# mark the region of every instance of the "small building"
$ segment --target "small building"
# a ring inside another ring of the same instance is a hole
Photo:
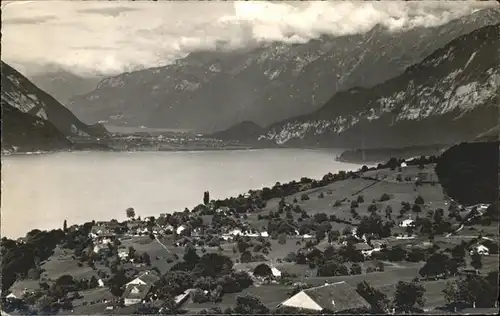
[[[269,235],[267,231],[264,231],[260,233],[260,236],[263,237],[269,237]]]
[[[176,306],[180,306],[181,305],[189,298],[191,294],[194,290],[195,289],[187,289],[182,293],[174,297],[174,299]]]
[[[123,297],[125,306],[128,306],[140,303],[144,300],[149,293],[151,289],[152,286],[148,284],[129,284],[131,283],[127,284],[127,285],[122,297]]]
[[[118,254],[119,258],[122,260],[123,260],[127,259],[129,255],[128,251],[120,251]]]
[[[186,228],[184,225],[180,225],[182,226],[177,227],[176,232],[176,234],[180,235]]]
[[[15,295],[15,294],[11,292],[11,293],[6,296],[7,301],[12,301],[17,300],[22,298]]]
[[[282,272],[271,264],[262,263],[255,267],[253,271],[253,275],[258,277],[279,278],[281,277]]]
[[[400,165],[401,168],[403,168],[407,167],[407,163],[403,161]]]
[[[415,222],[413,219],[409,218],[408,219],[401,221],[399,224],[400,227],[409,227],[414,226],[414,222]]]
[[[485,247],[487,246],[481,245],[480,244],[475,246],[470,250],[470,253],[471,255],[475,253],[476,252],[481,255],[485,255],[485,256],[489,255],[489,248]]]
[[[98,284],[99,287],[104,287],[105,285],[103,280],[102,279],[98,279],[97,283],[98,281]]]
[[[351,313],[361,313],[368,310],[370,308],[370,304],[362,297],[358,294],[354,288],[349,285],[344,281],[306,289],[301,291],[279,304],[278,307],[287,307],[301,310],[305,310],[315,312],[323,312],[348,314]]]

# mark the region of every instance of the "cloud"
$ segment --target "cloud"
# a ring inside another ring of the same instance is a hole
[[[51,15],[45,15],[47,16],[29,17],[25,17],[13,18],[2,20],[3,25],[4,24],[39,24],[44,23],[48,21],[56,19],[58,17]]]
[[[56,18],[45,19],[43,23],[4,23],[3,34],[3,60],[24,66],[23,72],[38,71],[46,64],[56,64],[63,68],[81,75],[111,75],[127,71],[169,64],[193,51],[241,48],[261,42],[278,41],[290,43],[304,42],[325,34],[336,36],[367,32],[378,24],[393,32],[416,27],[430,27],[444,24],[451,20],[471,13],[479,8],[497,6],[496,1],[487,2],[465,1],[424,1],[412,2],[392,1],[370,2],[333,1],[249,2],[206,2],[190,1],[128,2],[125,7],[122,2],[52,1],[50,7],[40,0],[20,5],[11,5],[3,8],[3,21],[26,21],[51,16]]]
[[[103,8],[93,8],[76,10],[81,13],[101,14],[102,15],[116,17],[125,12],[140,10],[136,8],[124,7],[105,7]]]

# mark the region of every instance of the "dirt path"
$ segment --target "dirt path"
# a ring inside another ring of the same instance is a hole
[[[160,241],[156,235],[154,235],[155,239],[167,252],[171,253],[171,251],[162,243]]]

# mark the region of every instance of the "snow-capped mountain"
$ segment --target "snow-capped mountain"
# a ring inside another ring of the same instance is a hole
[[[2,61],[1,66],[1,71],[2,87],[1,96],[2,106],[9,106],[27,114],[49,122],[55,126],[60,132],[66,136],[80,136],[89,137],[101,135],[104,131],[98,125],[90,126],[81,122],[73,113],[62,105],[51,96],[36,86],[20,73]]]
[[[478,135],[491,129],[498,124],[498,101],[500,89],[500,23],[492,26],[487,26],[457,38],[432,54],[421,62],[410,67],[401,75],[371,88],[354,88],[338,93],[321,108],[313,113],[274,124],[258,138],[262,140],[272,141],[280,145],[326,146],[368,148],[373,147],[420,145],[433,143],[446,144],[475,139]]]
[[[500,11],[492,9],[486,9],[435,28],[418,28],[398,33],[390,33],[381,26],[376,26],[369,33],[339,37],[322,37],[304,44],[267,43],[256,47],[237,51],[195,52],[171,65],[127,73],[102,80],[94,91],[74,98],[67,106],[86,122],[105,120],[116,125],[180,128],[188,128],[205,131],[221,130],[241,121],[253,121],[260,125],[267,125],[281,120],[310,112],[319,108],[337,92],[356,87],[370,87],[399,75],[409,66],[418,62],[453,39],[483,26],[497,23],[500,19]]]

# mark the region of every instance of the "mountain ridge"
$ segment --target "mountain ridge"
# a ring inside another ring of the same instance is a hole
[[[267,43],[252,49],[233,52],[199,52],[193,53],[171,65],[141,70],[103,79],[95,90],[87,94],[73,98],[68,107],[88,122],[104,120],[117,125],[182,128],[211,132],[222,130],[242,121],[251,121],[264,126],[291,117],[308,113],[322,106],[337,92],[358,86],[366,88],[397,76],[409,66],[421,60],[457,36],[500,20],[500,10],[486,9],[436,28],[420,28],[398,33],[388,33],[380,25],[365,34],[337,37],[323,36],[304,44]]]
[[[386,146],[421,145],[432,139],[434,143],[451,143],[472,138],[497,124],[498,110],[496,104],[500,82],[500,67],[492,56],[496,56],[498,51],[500,23],[493,26],[487,26],[453,40],[444,47],[435,51],[420,63],[411,66],[400,76],[389,80],[372,88],[359,88],[338,92],[321,108],[311,113],[273,124],[258,138],[282,145],[316,144],[322,146],[373,148]],[[411,129],[417,129],[428,135],[420,138]],[[476,120],[468,125],[466,118],[470,121]]]
[[[53,97],[35,85],[28,79],[8,64],[2,61],[1,66],[2,90],[1,97],[2,103],[7,104],[23,112],[51,122],[54,126],[66,136],[85,137],[100,136],[100,133],[95,133],[98,129],[83,123],[68,109],[61,104]]]

